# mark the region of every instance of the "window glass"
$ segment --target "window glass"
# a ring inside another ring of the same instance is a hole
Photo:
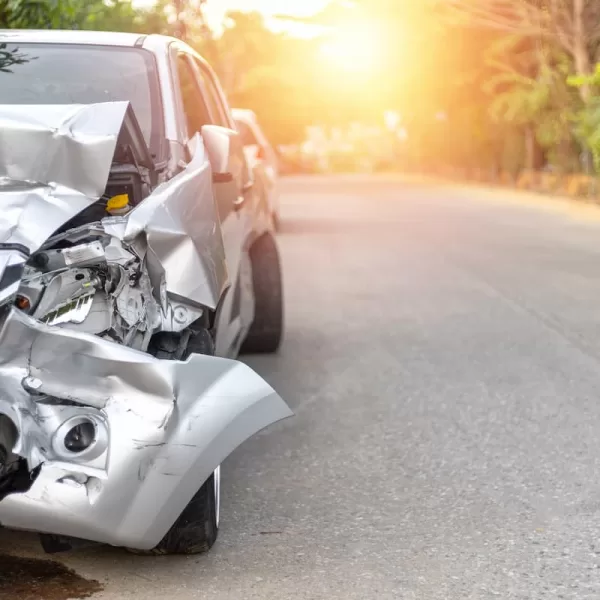
[[[226,110],[221,101],[219,94],[212,78],[201,65],[201,64],[195,60],[198,73],[202,80],[213,120],[213,124],[229,128],[230,124],[226,114]]]
[[[209,116],[193,70],[187,58],[180,54],[177,61],[181,92],[187,124],[188,134],[190,138],[196,133],[200,132],[203,125],[210,124],[211,120]]]
[[[147,144],[155,155],[159,152],[164,134],[157,68],[152,54],[143,49],[111,47],[89,45],[0,43],[0,52],[7,55],[0,67],[0,104],[89,104],[116,101],[129,101],[139,123]]]

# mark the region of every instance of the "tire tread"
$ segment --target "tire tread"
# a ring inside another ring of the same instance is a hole
[[[284,314],[283,307],[283,290],[281,268],[279,253],[274,236],[268,233],[260,237],[253,245],[250,250],[252,269],[253,286],[255,298],[255,318],[241,349],[241,353],[276,353],[282,343]]]

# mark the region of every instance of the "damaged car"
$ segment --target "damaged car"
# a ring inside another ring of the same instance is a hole
[[[248,162],[252,169],[255,181],[259,190],[259,195],[264,205],[271,215],[275,230],[279,231],[281,227],[279,188],[279,164],[277,152],[266,136],[259,123],[256,113],[250,109],[232,108],[232,114],[237,129],[240,134]]]
[[[92,541],[154,554],[195,553],[208,550],[217,539],[220,511],[220,464],[235,448],[264,428],[292,415],[288,406],[260,375],[236,359],[240,352],[275,352],[281,343],[283,324],[281,269],[271,219],[256,200],[252,176],[220,84],[207,63],[190,47],[173,38],[151,35],[45,31],[0,31],[0,410],[0,526],[38,532],[47,552],[64,550]]]

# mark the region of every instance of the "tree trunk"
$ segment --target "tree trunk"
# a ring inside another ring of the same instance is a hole
[[[535,167],[535,134],[533,128],[529,125],[525,130],[525,144],[526,170],[533,171]]]
[[[591,62],[586,41],[586,33],[584,19],[584,10],[586,0],[573,0],[573,54],[576,72],[579,75],[591,75]],[[584,103],[588,103],[591,95],[591,90],[589,85],[584,85],[579,88],[581,97]]]

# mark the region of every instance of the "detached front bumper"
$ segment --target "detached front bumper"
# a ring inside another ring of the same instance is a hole
[[[0,502],[0,524],[9,528],[30,530],[146,550],[157,545],[203,482],[236,447],[266,426],[293,415],[287,405],[260,376],[240,362],[194,354],[187,362],[164,361],[99,338],[42,324],[13,309],[6,316],[0,331],[0,412],[11,419],[20,433],[14,452],[28,461],[29,469],[41,468],[29,492],[10,495]],[[65,446],[64,436],[73,424],[90,421],[96,430],[93,444],[76,454]]]

